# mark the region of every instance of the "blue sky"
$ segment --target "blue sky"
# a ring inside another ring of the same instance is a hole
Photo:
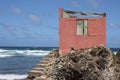
[[[63,8],[66,10],[71,10],[87,12],[95,12],[99,13],[106,12],[107,14],[107,29],[107,47],[120,47],[120,14],[120,9],[119,11],[120,5],[120,0],[0,0],[0,46],[58,46],[59,44],[59,32],[58,27],[59,23],[58,18],[58,10],[59,8]]]

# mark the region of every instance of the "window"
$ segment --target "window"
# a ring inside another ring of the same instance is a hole
[[[88,21],[86,20],[77,20],[77,35],[87,35],[88,33]]]

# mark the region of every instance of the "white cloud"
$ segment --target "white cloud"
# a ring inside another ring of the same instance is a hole
[[[120,24],[110,23],[109,26],[114,27],[120,27]]]
[[[15,14],[17,14],[17,15],[21,13],[21,9],[19,8],[14,7],[10,10]]]
[[[96,0],[88,0],[90,4],[94,9],[99,8],[97,7],[101,4]]]
[[[76,1],[72,1],[72,3],[71,3],[73,7],[80,7],[80,4]]]
[[[40,23],[40,19],[39,16],[37,16],[33,14],[29,14],[28,17],[29,19],[35,23],[39,24]]]

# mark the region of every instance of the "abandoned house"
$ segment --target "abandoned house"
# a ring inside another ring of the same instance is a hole
[[[59,31],[60,29],[59,34],[59,52],[62,53],[67,53],[69,52],[71,48],[78,49],[82,48],[86,48],[97,45],[102,44],[105,46],[106,46],[106,14],[104,13],[101,14],[95,13],[80,12],[74,11],[65,10],[61,8],[59,10]]]

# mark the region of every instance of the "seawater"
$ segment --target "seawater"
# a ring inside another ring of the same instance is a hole
[[[53,51],[51,50],[58,47],[0,47],[0,80],[18,80],[23,79],[27,77],[27,73],[38,63],[41,59],[51,51]],[[111,50],[115,53],[117,53],[118,49],[119,48],[111,48]]]
[[[120,48],[110,48],[115,55],[120,49]]]
[[[0,47],[0,80],[6,80],[23,79],[27,77],[27,74],[40,60],[51,51],[53,51],[51,50],[58,47]]]

